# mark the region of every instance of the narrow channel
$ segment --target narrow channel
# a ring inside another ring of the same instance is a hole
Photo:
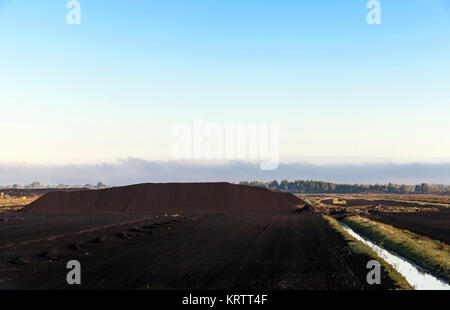
[[[339,221],[342,228],[355,238],[371,248],[373,250],[382,258],[396,269],[399,273],[405,277],[409,284],[417,290],[450,290],[450,285],[447,283],[435,277],[422,269],[418,266],[410,262],[404,258],[373,243],[373,242],[361,236],[345,224]]]

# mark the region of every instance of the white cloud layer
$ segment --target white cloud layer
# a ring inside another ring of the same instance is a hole
[[[9,165],[5,164],[0,165],[0,184],[28,184],[34,181],[38,181],[44,184],[56,185],[60,183],[67,184],[80,184],[95,183],[101,180],[108,185],[115,186],[149,182],[217,182],[222,181],[233,182],[258,180],[263,181],[275,179],[286,179],[290,180],[303,179],[308,179],[341,183],[353,183],[368,184],[381,183],[416,184],[424,182],[434,184],[450,184],[450,163],[420,163],[398,164],[394,163],[376,164],[341,165],[315,165],[307,163],[297,163],[281,164],[275,171],[261,171],[258,164],[252,164],[243,162],[215,163],[160,161],[151,161],[132,158],[112,163],[85,165],[65,165],[55,166],[16,164]]]

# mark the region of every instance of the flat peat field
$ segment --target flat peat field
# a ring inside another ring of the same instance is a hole
[[[0,289],[74,289],[66,283],[66,263],[73,258],[81,262],[82,285],[77,289],[299,289],[392,289],[394,285],[383,269],[381,285],[369,286],[366,281],[368,256],[351,252],[344,238],[324,221],[322,217],[312,211],[297,212],[195,215],[125,215],[43,216],[16,214],[0,215]]]
[[[346,199],[346,207],[365,206],[372,206],[381,205],[393,207],[402,207],[433,208],[437,206],[430,203],[424,203],[420,204],[414,202],[406,201],[386,200],[382,199],[373,200],[363,199]],[[326,199],[321,202],[328,205],[333,205],[333,199]]]
[[[369,199],[365,199],[361,196],[354,198],[355,195],[349,196],[341,195],[340,198],[346,200],[346,206],[343,208],[347,210],[366,208],[377,206],[383,206],[384,210],[374,210],[364,215],[372,220],[391,225],[400,229],[405,229],[420,235],[450,244],[450,207],[443,207],[432,203],[434,202],[445,204],[449,203],[446,196],[415,196],[403,198],[392,195],[385,199],[376,199],[384,195],[371,195]],[[333,199],[324,199],[320,201],[329,206],[333,206]],[[410,208],[401,212],[394,212],[400,208]],[[417,200],[415,201],[410,201],[406,198]],[[399,199],[405,199],[403,202]]]
[[[402,213],[398,213],[378,212],[369,216],[370,219],[394,226],[401,229],[405,229],[415,233],[421,235],[434,239],[442,241],[450,245],[450,208],[440,208],[438,212],[424,212]]]
[[[346,199],[346,209],[370,207],[380,205],[385,207],[385,211],[375,211],[371,212],[365,216],[373,220],[394,226],[401,229],[405,229],[420,235],[433,239],[440,240],[450,245],[450,207],[441,207],[425,201],[419,203],[407,200],[403,201],[387,199],[373,199],[376,196],[372,196],[372,199],[348,198],[344,196],[343,199]],[[412,208],[410,212],[389,212],[390,208],[395,209],[396,207],[405,208]],[[333,205],[333,199],[324,199],[321,202],[327,205]],[[437,196],[436,200],[440,198],[443,200],[447,197],[441,198]],[[433,197],[427,198],[432,199]]]

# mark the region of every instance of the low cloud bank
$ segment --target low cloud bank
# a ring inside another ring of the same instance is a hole
[[[33,165],[0,165],[0,185],[17,184],[27,184],[37,180],[44,184],[56,185],[61,183],[66,184],[79,184],[96,183],[100,180],[111,186],[115,186],[149,182],[216,182],[220,181],[235,182],[246,180],[250,181],[254,180],[263,181],[289,179],[287,180],[306,179],[343,183],[373,184],[377,183],[416,184],[422,183],[439,184],[450,184],[450,163],[421,163],[399,164],[392,163],[380,164],[340,165],[316,165],[305,163],[280,164],[277,170],[271,171],[261,171],[258,164],[254,164],[242,162],[233,162],[225,164],[211,164],[196,162],[159,162],[136,159],[128,159],[117,162],[93,165],[75,165],[55,166]]]

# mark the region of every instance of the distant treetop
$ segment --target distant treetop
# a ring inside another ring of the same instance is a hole
[[[83,185],[85,186],[79,185],[71,185],[63,184],[61,183],[56,186],[48,185],[42,185],[39,181],[35,181],[30,184],[24,185],[17,184],[11,185],[5,185],[7,186],[0,185],[0,189],[37,189],[54,188],[63,189],[80,188],[85,188],[93,190],[98,189],[104,189],[109,187],[103,183],[100,180],[97,185],[87,184]]]
[[[386,185],[377,184],[373,185],[349,184],[339,184],[327,182],[307,180],[300,180],[292,181],[282,180],[279,184],[277,180],[267,182],[251,181],[253,182],[243,181],[238,184],[244,185],[260,187],[294,193],[357,193],[375,192],[380,193],[388,193],[409,194],[407,193],[424,194],[432,193],[439,194],[445,194],[450,192],[450,186],[440,185],[431,185],[424,183],[415,186],[407,185],[399,185],[390,183]]]

